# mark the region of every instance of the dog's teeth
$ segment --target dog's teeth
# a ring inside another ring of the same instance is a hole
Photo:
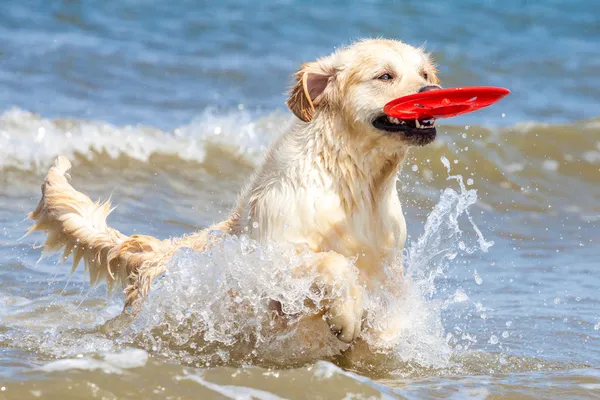
[[[420,123],[418,119],[415,119],[415,123],[417,128],[421,128],[421,127]]]
[[[398,118],[393,118],[393,122],[396,124],[400,124],[400,122]]]

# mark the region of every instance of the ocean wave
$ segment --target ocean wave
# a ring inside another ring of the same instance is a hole
[[[109,161],[124,156],[139,161],[148,162],[152,155],[166,155],[182,161],[193,161],[197,163],[203,163],[211,146],[216,147],[233,158],[243,158],[249,163],[258,164],[266,148],[281,132],[282,127],[291,122],[285,116],[275,113],[259,120],[253,120],[251,114],[242,110],[218,115],[211,109],[205,111],[189,124],[167,132],[152,127],[140,125],[116,126],[100,121],[68,119],[47,119],[33,113],[15,108],[0,114],[0,169],[12,168],[33,171],[44,169],[59,155],[74,157],[78,155],[91,160]]]
[[[480,205],[505,211],[515,210],[546,212],[549,204],[557,202],[561,210],[574,210],[573,203],[578,193],[585,191],[593,201],[586,205],[577,204],[577,212],[591,217],[600,210],[600,172],[600,118],[563,125],[552,125],[534,122],[520,123],[511,127],[453,126],[441,122],[438,128],[438,140],[431,145],[412,151],[401,176],[407,184],[405,191],[421,200],[428,200],[433,192],[445,188],[445,167],[438,161],[443,157],[450,159],[455,170],[465,176],[466,184],[486,191]],[[222,113],[209,108],[188,124],[171,131],[164,131],[148,126],[116,126],[100,121],[65,119],[48,119],[20,109],[12,109],[0,114],[0,179],[10,185],[9,171],[16,171],[21,175],[12,179],[19,182],[22,174],[34,174],[37,180],[59,154],[75,160],[74,165],[83,164],[117,170],[121,168],[123,158],[140,162],[150,181],[155,170],[180,165],[183,169],[206,168],[210,173],[222,175],[226,164],[242,165],[251,170],[259,165],[269,145],[293,124],[293,119],[288,113],[276,112],[259,116],[242,109]],[[511,192],[511,204],[505,202],[507,190]]]
[[[139,125],[116,126],[100,121],[69,119],[47,119],[22,109],[14,108],[0,114],[0,168],[10,167],[27,170],[46,167],[57,155],[73,156],[77,154],[85,157],[91,153],[102,153],[113,159],[124,156],[141,161],[148,161],[153,154],[171,155],[184,161],[205,162],[207,146],[216,145],[234,157],[242,157],[255,165],[259,164],[267,147],[293,123],[293,118],[286,113],[276,112],[257,118],[242,109],[219,114],[213,109],[206,110],[188,124],[169,131],[163,131],[149,126]],[[541,160],[542,169],[557,171],[562,164],[577,162],[600,165],[600,118],[566,125],[552,125],[535,122],[519,123],[511,127],[499,128],[476,126],[462,127],[441,123],[439,141],[427,148],[456,150],[457,156],[462,159],[472,154],[485,156],[484,151],[503,146],[505,153],[515,152],[512,156],[516,161],[499,160],[498,168],[506,172],[519,172],[524,170],[528,156]],[[464,146],[470,143],[475,145],[470,154]]]

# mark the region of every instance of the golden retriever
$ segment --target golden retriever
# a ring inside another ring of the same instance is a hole
[[[350,289],[328,301],[320,312],[335,335],[344,343],[349,343],[361,335],[364,292],[384,281],[383,264],[392,262],[394,253],[405,245],[406,225],[396,187],[397,175],[411,146],[424,146],[436,138],[434,121],[397,120],[383,114],[383,105],[397,97],[439,88],[435,68],[429,55],[420,49],[395,40],[370,39],[360,41],[315,61],[304,64],[296,74],[287,104],[298,119],[297,123],[272,146],[262,165],[251,177],[239,196],[236,206],[229,218],[206,229],[183,237],[163,240],[141,235],[127,236],[108,226],[106,220],[111,210],[109,203],[95,203],[69,185],[67,172],[71,166],[67,158],[59,157],[49,171],[42,187],[42,199],[28,218],[36,221],[29,231],[45,231],[44,253],[64,249],[63,260],[72,254],[74,267],[83,259],[90,273],[92,284],[105,279],[110,287],[119,282],[125,288],[127,309],[140,303],[156,277],[165,271],[168,259],[178,250],[185,247],[201,251],[207,246],[207,231],[218,230],[233,235],[246,234],[259,242],[282,241],[315,252],[314,262],[302,268],[318,275],[318,284],[333,293],[342,285]]]

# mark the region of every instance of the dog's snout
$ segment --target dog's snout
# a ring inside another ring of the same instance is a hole
[[[419,93],[431,91],[436,90],[440,90],[441,88],[440,86],[434,85],[429,85],[422,87],[419,91]]]

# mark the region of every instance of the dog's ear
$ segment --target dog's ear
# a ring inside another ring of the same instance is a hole
[[[303,64],[300,70],[295,73],[295,83],[290,91],[290,95],[286,103],[291,111],[300,119],[305,122],[310,122],[314,116],[315,108],[323,99],[324,92],[335,73],[335,69],[327,66],[323,61],[319,61],[310,63]]]

